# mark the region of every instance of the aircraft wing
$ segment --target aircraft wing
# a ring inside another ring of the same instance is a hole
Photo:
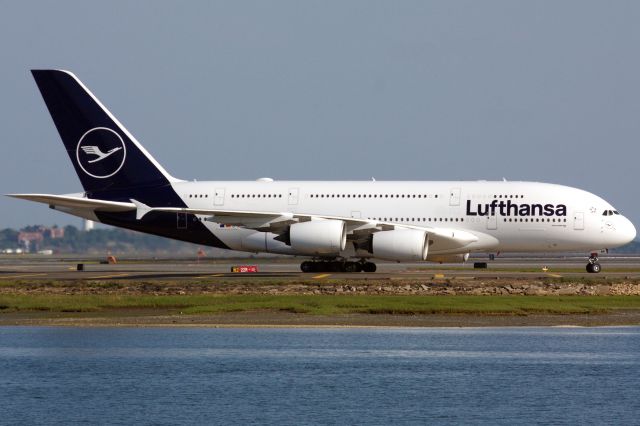
[[[367,219],[315,214],[283,212],[243,211],[216,209],[205,209],[162,207],[151,207],[132,199],[130,203],[85,198],[82,194],[55,195],[51,194],[6,194],[11,197],[47,204],[51,206],[72,208],[89,209],[96,211],[115,212],[136,211],[136,218],[139,219],[151,212],[181,213],[208,216],[208,220],[222,224],[248,228],[264,232],[280,233],[291,224],[315,220],[340,220],[346,224],[349,240],[354,241],[365,240],[371,233],[399,229],[414,229],[427,232],[435,250],[450,250],[463,248],[477,241],[478,237],[470,232],[452,228],[421,226],[393,223]]]
[[[260,231],[278,233],[290,224],[315,220],[339,220],[346,223],[349,240],[355,241],[368,237],[371,233],[399,229],[413,229],[425,231],[429,234],[429,239],[433,241],[433,248],[439,251],[463,248],[472,243],[478,241],[478,237],[470,232],[453,228],[431,227],[392,223],[366,219],[326,215],[284,212],[242,211],[215,209],[205,209],[162,207],[150,207],[132,199],[132,203],[136,205],[137,209],[136,217],[140,219],[149,212],[169,212],[199,215],[206,215],[210,221],[222,224],[243,227]]]
[[[83,194],[55,195],[50,194],[6,194],[11,197],[47,204],[51,206],[58,206],[72,208],[84,208],[98,211],[119,212],[135,210],[137,206],[132,203],[120,202],[92,199],[82,197]]]

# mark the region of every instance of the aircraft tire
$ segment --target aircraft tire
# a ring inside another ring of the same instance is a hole
[[[316,266],[313,262],[307,261],[305,261],[301,263],[300,268],[303,273],[308,273],[315,272]]]
[[[343,267],[345,272],[346,272],[350,273],[359,272],[359,268],[357,263],[355,262],[345,262]]]
[[[370,273],[376,272],[377,268],[376,264],[372,262],[365,262],[362,269],[364,273],[365,272]]]

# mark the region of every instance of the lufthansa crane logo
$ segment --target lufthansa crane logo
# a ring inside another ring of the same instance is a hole
[[[126,146],[121,136],[115,131],[109,128],[103,127],[97,127],[89,130],[83,134],[78,143],[76,150],[76,156],[78,164],[85,173],[92,177],[102,179],[110,177],[114,175],[121,169],[124,164],[126,156]]]

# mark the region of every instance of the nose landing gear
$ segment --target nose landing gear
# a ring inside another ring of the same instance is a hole
[[[587,263],[586,268],[587,272],[592,273],[599,273],[601,269],[601,265],[598,262],[598,258],[597,253],[591,253],[591,254],[588,260],[588,265]]]

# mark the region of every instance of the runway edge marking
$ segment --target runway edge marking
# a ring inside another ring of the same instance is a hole
[[[48,275],[45,273],[30,273],[32,274],[27,274],[15,275],[7,276],[7,278],[15,279],[16,278],[22,278],[39,276]]]

